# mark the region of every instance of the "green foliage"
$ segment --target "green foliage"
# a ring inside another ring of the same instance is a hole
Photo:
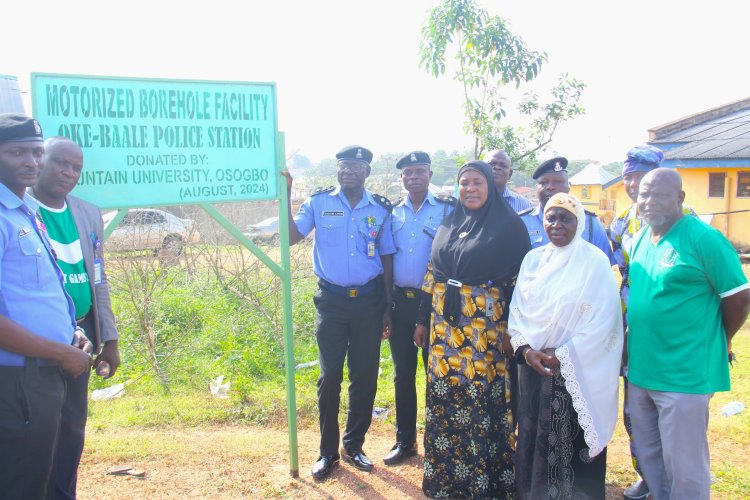
[[[603,165],[603,168],[610,173],[616,176],[622,175],[622,171],[624,166],[622,161],[616,161],[618,162],[613,162]]]
[[[588,159],[580,160],[570,160],[569,158],[569,162],[567,168],[569,177],[572,177],[584,169],[588,165],[594,160],[586,160]]]
[[[423,26],[420,48],[420,66],[435,77],[444,75],[446,68],[446,54],[452,51],[458,64],[454,79],[462,83],[464,92],[464,112],[466,119],[466,131],[475,138],[473,157],[479,158],[485,151],[496,148],[504,149],[513,158],[517,168],[536,163],[536,155],[548,145],[559,124],[584,113],[579,103],[585,84],[566,75],[560,77],[551,92],[552,100],[543,104],[535,93],[526,92],[517,110],[530,121],[526,128],[505,123],[506,114],[504,89],[511,84],[517,89],[524,83],[532,81],[537,77],[547,59],[546,53],[530,50],[522,39],[510,31],[505,20],[478,7],[474,0],[445,0],[442,4],[431,10]]]
[[[173,425],[201,425],[223,423],[250,423],[262,425],[283,425],[286,419],[286,396],[279,282],[268,270],[254,261],[244,262],[229,273],[239,249],[225,246],[216,248],[224,263],[218,266],[208,253],[202,253],[199,260],[205,265],[199,270],[191,265],[164,267],[148,258],[121,262],[119,257],[108,259],[113,306],[118,325],[122,364],[114,378],[106,380],[92,375],[91,390],[100,389],[124,382],[128,384],[123,397],[91,404],[90,424],[95,431],[110,427],[161,427]],[[293,327],[295,358],[297,365],[318,360],[315,332],[316,311],[312,300],[318,281],[311,272],[310,246],[297,245],[293,253]],[[316,383],[320,369],[316,364],[296,370],[297,411],[303,425],[312,425],[317,419]],[[376,406],[394,409],[393,368],[388,342],[383,342],[381,352],[381,371]],[[135,285],[133,274],[141,276],[138,283],[162,280],[163,287],[152,287],[147,304],[138,301],[139,294],[128,289],[129,283]],[[228,400],[210,396],[209,383],[221,374],[231,385]],[[155,334],[151,337],[142,335],[144,312]],[[342,419],[346,414],[347,396],[345,386],[342,392]],[[159,371],[154,370],[151,356],[158,360]],[[153,341],[153,356],[149,346]]]
[[[372,162],[370,175],[366,184],[367,188],[394,201],[400,197],[403,189],[399,171],[394,166],[405,152],[386,152]],[[473,158],[473,153],[469,151],[460,152],[455,150],[449,153],[444,150],[440,149],[430,154],[433,174],[432,183],[438,186],[454,183],[456,174],[460,165]],[[304,183],[319,186],[335,185],[338,183],[335,175],[336,169],[335,159],[327,158],[310,168],[300,170],[299,174]],[[320,172],[329,171],[332,167],[333,175],[321,175]],[[295,186],[300,181],[295,178]]]
[[[456,175],[459,168],[470,156],[470,152],[466,151],[462,153],[454,151],[449,154],[443,150],[437,150],[431,156],[433,175],[432,182],[439,186],[456,182]]]

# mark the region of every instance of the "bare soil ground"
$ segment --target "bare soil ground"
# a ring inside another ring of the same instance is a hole
[[[385,467],[381,460],[393,444],[394,430],[391,424],[374,419],[364,449],[377,466],[372,473],[364,473],[342,462],[327,481],[317,482],[310,477],[310,467],[317,456],[319,435],[316,428],[301,428],[298,433],[299,449],[299,478],[290,477],[287,432],[285,428],[225,426],[194,428],[90,428],[80,470],[78,491],[80,499],[143,499],[207,498],[212,499],[261,498],[339,499],[346,498],[381,499],[421,498],[422,458],[421,454],[398,466]],[[721,407],[731,400],[750,401],[750,378],[746,369],[750,360],[750,340],[747,324],[735,339],[735,350],[742,361],[732,372],[732,392],[716,394],[710,405],[709,441],[711,449],[711,468],[717,482],[712,491],[712,498],[750,498],[750,410],[729,418],[721,416]],[[607,499],[620,499],[624,488],[635,479],[626,436],[621,420],[607,449]],[[110,468],[126,464],[145,472],[145,478],[106,475]],[[744,265],[745,274],[750,278],[750,266]]]
[[[316,429],[300,429],[299,434],[299,479],[291,478],[289,471],[288,442],[286,429],[234,427],[218,427],[194,429],[147,430],[110,429],[90,434],[79,477],[79,498],[121,499],[140,498],[170,499],[175,498],[350,498],[375,499],[424,498],[421,488],[423,458],[421,454],[398,466],[386,467],[381,461],[393,443],[393,433],[390,425],[374,421],[365,446],[366,453],[377,463],[373,473],[360,472],[342,461],[328,480],[317,482],[310,477],[310,467],[317,456],[318,434]],[[145,472],[145,479],[106,475],[108,469],[119,465],[130,465]],[[610,467],[625,468],[628,464],[619,457],[626,457],[625,442],[612,444],[610,448]],[[621,498],[622,487],[608,485],[608,498]]]
[[[393,424],[374,419],[364,449],[377,465],[372,473],[361,472],[342,462],[327,480],[320,482],[311,479],[310,468],[317,455],[319,435],[316,428],[301,428],[298,433],[299,451],[299,478],[290,477],[287,432],[285,428],[233,426],[156,429],[132,428],[90,428],[79,474],[79,499],[142,499],[208,498],[213,499],[262,498],[339,499],[345,498],[380,499],[424,498],[421,491],[422,469],[421,443],[419,455],[398,466],[386,467],[381,461],[395,440]],[[712,459],[712,472],[719,482],[713,489],[712,498],[750,498],[750,482],[746,476],[750,466],[750,445],[746,416],[721,417],[721,406],[732,397],[746,399],[747,393],[741,392],[715,397],[711,404],[709,437]],[[620,420],[607,451],[607,499],[621,499],[623,489],[635,479],[630,459],[627,436]],[[145,472],[145,478],[106,475],[110,468],[126,464]]]

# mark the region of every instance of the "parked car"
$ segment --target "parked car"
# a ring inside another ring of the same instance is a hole
[[[144,250],[151,249],[156,251],[163,250],[176,255],[182,254],[184,244],[197,243],[200,239],[200,235],[195,227],[195,221],[188,219],[183,219],[164,211],[156,209],[130,209],[107,240],[107,249],[112,250]],[[117,212],[113,211],[103,214],[105,228],[109,225]]]
[[[258,223],[248,225],[244,234],[250,239],[254,241],[262,241],[266,242],[277,243],[279,239],[279,217],[270,217]]]

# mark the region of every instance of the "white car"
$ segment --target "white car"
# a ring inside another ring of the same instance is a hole
[[[245,236],[254,241],[266,241],[274,244],[279,242],[279,217],[270,217],[258,223],[249,225],[246,227]]]
[[[188,219],[182,219],[165,211],[150,209],[130,209],[107,240],[107,249],[116,251],[152,249],[156,251],[163,250],[177,255],[181,254],[185,244],[196,243],[200,240],[200,236],[195,227],[195,221]],[[117,212],[113,211],[103,214],[105,228],[109,225]]]

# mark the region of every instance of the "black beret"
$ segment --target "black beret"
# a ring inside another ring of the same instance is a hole
[[[532,175],[533,179],[536,179],[545,173],[550,172],[567,172],[568,160],[564,157],[555,157],[548,160],[539,165],[535,170]]]
[[[13,141],[25,142],[30,141],[43,141],[42,129],[38,121],[34,119],[18,113],[4,113],[0,115],[0,142]]]
[[[373,156],[372,152],[364,147],[354,145],[345,147],[335,154],[337,160],[350,160],[363,162],[369,164],[372,160]]]
[[[431,161],[429,155],[422,151],[413,151],[408,153],[398,160],[396,167],[398,169],[414,165],[431,165]]]

